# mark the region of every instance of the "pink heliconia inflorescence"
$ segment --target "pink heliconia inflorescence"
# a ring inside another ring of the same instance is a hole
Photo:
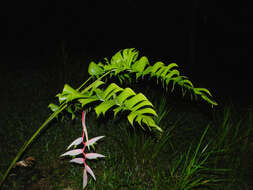
[[[89,140],[88,137],[87,128],[85,123],[85,119],[86,113],[84,110],[82,113],[82,122],[83,130],[82,137],[80,137],[73,141],[67,148],[67,150],[74,146],[76,146],[82,143],[83,143],[83,148],[81,149],[76,149],[68,151],[60,156],[75,156],[81,154],[83,154],[83,157],[75,158],[69,161],[72,162],[80,164],[84,164],[83,183],[83,189],[87,186],[88,180],[87,171],[96,181],[96,178],[93,172],[90,167],[86,164],[86,159],[94,159],[104,157],[106,156],[96,153],[85,153],[85,149],[87,145],[88,147],[92,145],[97,141],[104,137],[105,136],[101,136],[95,137]]]

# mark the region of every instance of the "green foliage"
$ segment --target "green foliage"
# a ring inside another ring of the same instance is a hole
[[[160,127],[155,122],[154,117],[158,116],[153,107],[152,103],[141,93],[135,93],[130,87],[122,88],[114,83],[108,83],[106,76],[118,78],[121,84],[127,80],[132,81],[134,77],[137,81],[140,78],[144,79],[144,77],[155,78],[161,81],[166,90],[167,90],[170,84],[172,84],[171,93],[174,89],[175,85],[181,86],[183,96],[188,91],[196,97],[199,96],[204,100],[213,106],[218,104],[210,98],[212,98],[210,91],[205,88],[195,88],[190,80],[186,77],[181,75],[177,69],[178,65],[176,63],[172,63],[167,66],[161,62],[157,62],[153,65],[150,65],[148,58],[144,56],[137,60],[139,53],[133,48],[125,49],[118,52],[109,60],[105,58],[106,63],[99,62],[98,64],[91,62],[88,69],[89,73],[94,80],[88,87],[84,88],[84,85],[76,90],[66,84],[62,92],[57,95],[60,104],[69,103],[73,104],[66,110],[71,113],[73,118],[76,110],[72,111],[71,107],[78,108],[77,104],[79,104],[86,109],[94,107],[94,109],[98,116],[101,114],[105,115],[108,110],[112,109],[115,117],[120,111],[126,111],[130,112],[127,118],[133,127],[135,121],[141,126],[145,125],[156,129],[162,131]],[[49,107],[54,111],[57,106],[52,103]],[[92,103],[97,103],[97,105],[91,104]]]
[[[188,91],[196,97],[199,96],[204,100],[213,106],[218,104],[212,99],[211,93],[206,88],[195,88],[192,83],[187,77],[180,75],[180,72],[176,69],[179,65],[172,63],[166,66],[163,62],[158,62],[153,65],[149,63],[148,58],[144,56],[137,60],[139,53],[133,48],[118,51],[111,59],[112,60],[105,59],[106,63],[104,64],[100,62],[97,65],[95,62],[91,62],[89,66],[88,71],[91,77],[87,80],[77,89],[72,88],[70,85],[66,84],[63,89],[62,93],[58,94],[59,105],[51,104],[49,106],[53,112],[40,127],[29,140],[20,150],[1,179],[0,186],[4,182],[10,171],[16,162],[31,143],[47,125],[52,120],[65,110],[71,114],[73,119],[75,117],[75,113],[82,109],[89,110],[93,107],[98,117],[101,113],[103,114],[112,109],[113,109],[115,117],[120,111],[126,111],[130,112],[127,117],[132,126],[136,122],[141,126],[145,125],[159,131],[163,131],[155,122],[156,113],[151,102],[141,93],[136,93],[130,88],[120,88],[117,84],[108,82],[108,78],[114,77],[118,78],[121,84],[126,81],[133,81],[133,77],[137,80],[144,77],[155,78],[161,81],[166,91],[170,86],[168,85],[172,84],[171,93],[174,89],[175,85],[181,86],[183,96]],[[92,80],[94,80],[87,86],[85,85]]]
[[[133,79],[132,74],[136,74],[135,75],[136,80],[141,77],[142,79],[146,76],[160,80],[167,90],[170,83],[172,83],[171,93],[174,89],[175,85],[179,85],[182,89],[183,96],[187,90],[196,96],[199,96],[206,101],[212,105],[218,105],[213,99],[212,101],[212,96],[209,90],[205,88],[195,88],[191,81],[185,76],[180,75],[180,72],[176,68],[179,66],[175,63],[172,63],[166,66],[163,62],[157,62],[153,65],[150,65],[147,57],[143,56],[138,60],[137,59],[138,55],[138,51],[133,48],[130,49],[125,49],[118,52],[112,57],[110,62],[106,58],[106,64],[102,64],[101,62],[97,64],[93,62],[89,65],[89,74],[94,77],[98,77],[102,75],[107,72],[110,72],[110,77],[114,76],[118,77],[122,84],[124,79],[128,78]]]

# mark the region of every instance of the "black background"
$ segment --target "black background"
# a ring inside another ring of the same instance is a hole
[[[74,52],[80,55],[91,55],[110,58],[114,54],[121,49],[133,47],[139,50],[141,55],[145,55],[153,61],[162,61],[166,63],[176,62],[180,67],[181,72],[195,81],[209,85],[204,87],[210,88],[225,96],[234,96],[238,101],[247,99],[252,102],[252,57],[252,48],[253,42],[252,31],[253,5],[252,1],[191,0],[183,1],[141,1],[128,0],[122,1],[48,1],[9,1],[1,6],[3,20],[2,25],[2,61],[1,65],[7,67],[9,72],[21,67],[25,69],[39,64],[45,64],[48,68],[52,67],[47,61],[40,63],[35,60],[54,56],[62,41]],[[34,62],[27,62],[28,58]]]

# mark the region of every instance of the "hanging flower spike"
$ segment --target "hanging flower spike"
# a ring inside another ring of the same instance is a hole
[[[86,140],[88,143],[88,134],[86,125],[85,120],[86,116],[86,112],[84,110],[82,113],[82,121],[83,131],[85,135]]]
[[[72,146],[76,146],[82,143],[83,143],[83,148],[81,149],[77,149],[68,151],[60,156],[75,156],[81,154],[83,154],[83,158],[75,158],[69,161],[71,162],[79,164],[84,164],[83,181],[83,189],[87,186],[88,180],[87,172],[92,176],[95,181],[96,179],[96,178],[93,172],[90,167],[86,164],[86,159],[94,159],[104,157],[106,156],[96,153],[87,153],[86,155],[85,150],[86,146],[88,146],[88,147],[92,145],[97,141],[104,137],[105,136],[100,136],[92,138],[93,139],[88,140],[88,136],[87,129],[85,122],[85,115],[86,115],[85,111],[83,111],[82,116],[82,122],[83,130],[82,137],[80,137],[73,141],[67,148],[67,150],[71,148]]]

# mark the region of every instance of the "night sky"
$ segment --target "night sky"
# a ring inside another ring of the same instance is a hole
[[[152,60],[167,63],[175,62],[180,65],[181,72],[196,81],[208,84],[207,88],[222,90],[225,94],[236,94],[239,99],[252,98],[252,74],[253,68],[252,64],[253,58],[252,52],[253,40],[252,33],[253,5],[252,1],[193,0],[181,1],[146,1],[142,0],[108,1],[53,1],[17,1],[9,2],[1,7],[4,20],[7,21],[7,26],[1,29],[8,32],[3,39],[2,46],[3,50],[2,67],[7,68],[9,72],[21,67],[25,68],[36,66],[26,62],[27,59],[32,60],[41,59],[54,56],[62,42],[75,53],[79,55],[92,55],[102,57],[110,57],[120,49],[133,47],[139,50],[141,55],[145,55]],[[33,60],[33,64],[39,63]]]

